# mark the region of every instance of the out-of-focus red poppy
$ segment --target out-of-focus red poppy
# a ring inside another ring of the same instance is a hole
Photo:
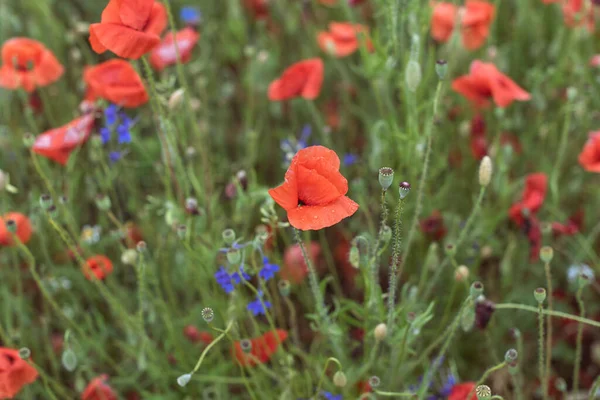
[[[599,54],[592,56],[592,58],[590,60],[590,66],[595,67],[600,67],[600,54]]]
[[[517,154],[521,154],[522,152],[522,146],[518,137],[512,134],[508,133],[502,133],[500,139],[500,144],[503,146],[509,146],[512,148],[513,152]]]
[[[211,343],[213,339],[213,335],[208,332],[199,330],[194,325],[189,325],[184,328],[184,335],[193,343],[197,343],[201,342],[207,345]]]
[[[64,68],[49,49],[39,42],[28,38],[19,37],[10,39],[3,44],[1,52],[2,64],[0,68],[0,87],[12,90],[22,88],[28,92],[32,92],[37,87],[44,87],[58,80],[64,74]]]
[[[16,212],[10,212],[0,217],[0,246],[11,246],[15,245],[12,235],[13,235],[8,229],[6,225],[7,221],[12,220],[16,225],[16,232],[14,233],[21,242],[25,244],[30,240],[33,231],[31,223],[28,217],[23,214]]]
[[[135,108],[148,102],[149,98],[148,94],[140,77],[132,66],[126,60],[113,59],[92,67],[85,68],[84,73],[84,79],[88,86],[88,91],[86,95],[86,100],[93,101],[98,98],[103,98],[115,104],[128,108]]]
[[[509,218],[521,227],[525,220],[523,213],[525,209],[530,216],[534,215],[541,207],[545,199],[547,187],[547,176],[543,173],[535,173],[527,176],[525,183],[525,188],[522,197],[520,201],[512,205],[509,211]]]
[[[322,31],[317,34],[317,42],[322,50],[339,58],[348,56],[355,52],[359,47],[363,40],[368,51],[373,51],[374,47],[368,35],[368,27],[360,24],[355,24],[344,22],[333,22],[329,24],[329,31]],[[361,40],[361,34],[363,37]]]
[[[592,172],[600,173],[600,131],[596,131],[589,134],[589,138],[580,154],[578,159],[581,166],[587,171]]]
[[[553,222],[551,225],[552,227],[552,231],[555,237],[560,236],[566,236],[575,235],[583,229],[583,225],[584,215],[583,210],[578,210],[576,213],[569,217],[566,223]]]
[[[135,248],[139,242],[144,240],[141,230],[134,222],[129,221],[124,224],[125,243],[128,248]]]
[[[275,202],[284,208],[287,212],[290,224],[299,230],[316,230],[329,227],[354,214],[360,206],[345,195],[348,191],[348,181],[339,173],[340,161],[335,152],[323,146],[311,146],[299,151],[294,157],[285,175],[285,183],[274,189],[270,189],[269,193]]]
[[[65,166],[71,153],[78,147],[87,141],[93,128],[95,118],[93,114],[88,114],[75,119],[67,124],[43,133],[37,137],[32,147],[33,152],[44,156]]]
[[[562,6],[563,16],[565,24],[570,27],[586,27],[590,32],[594,31],[595,25],[594,8],[592,3],[582,0],[565,0]]]
[[[17,395],[23,387],[32,383],[38,378],[38,371],[26,361],[19,356],[19,351],[14,349],[0,347],[0,399],[11,399]]]
[[[324,73],[324,66],[323,61],[319,58],[314,58],[301,61],[292,65],[285,70],[279,79],[274,80],[270,85],[268,91],[268,96],[271,101],[280,101],[300,97],[310,100],[315,99],[320,93],[323,81]]]
[[[541,225],[539,221],[534,214],[524,219],[523,227],[528,239],[530,247],[530,253],[529,258],[530,262],[536,262],[539,258],[539,254],[541,249],[542,237]]]
[[[93,379],[87,386],[83,392],[81,396],[81,400],[117,400],[117,396],[111,387],[107,384],[108,375],[104,374]]]
[[[442,215],[438,210],[434,210],[430,216],[420,221],[420,228],[422,232],[432,240],[438,241],[444,238],[447,232]]]
[[[338,0],[319,0],[320,3],[324,5],[331,6],[333,6],[337,4],[338,2]],[[361,4],[366,2],[366,0],[345,0],[343,1],[348,1],[348,4],[352,6],[360,5]]]
[[[181,63],[186,63],[190,60],[192,53],[194,47],[200,38],[200,34],[193,29],[188,27],[176,33],[176,35],[169,33],[164,37],[160,44],[153,48],[151,52],[150,61],[151,64],[156,70],[161,71],[168,66],[173,65],[177,63],[177,52],[179,52]]]
[[[251,339],[251,349],[247,354],[243,351],[240,342],[235,342],[233,347],[232,352],[237,362],[244,366],[254,366],[258,364],[266,363],[277,350],[280,344],[287,339],[288,335],[287,331],[279,329],[272,331],[267,332],[261,336]]]
[[[301,283],[309,272],[299,244],[295,244],[285,249],[283,260],[283,266],[281,270],[281,278],[292,283]],[[321,253],[321,247],[318,242],[311,242],[305,247],[309,258],[313,265],[315,265]]]
[[[96,255],[91,257],[86,260],[86,266],[83,267],[83,272],[86,278],[90,280],[94,279],[94,278],[102,280],[106,278],[113,270],[113,265],[110,259],[103,255]]]
[[[269,4],[268,0],[244,0],[244,4],[246,8],[250,11],[252,15],[255,19],[260,20],[267,19],[269,15],[269,9],[268,4]]]
[[[432,14],[431,27],[431,32],[432,36],[436,41],[443,42],[447,42],[451,37],[454,29],[457,16],[461,14],[461,21],[460,21],[462,40],[464,47],[470,50],[475,50],[482,46],[489,35],[489,31],[494,17],[495,9],[494,5],[484,1],[474,0],[468,0],[465,6],[460,8],[451,3],[439,2],[434,3],[434,9]]]
[[[457,384],[453,386],[449,395],[448,400],[476,400],[477,398],[475,391],[476,383],[474,382],[464,382],[466,383]],[[472,395],[467,399],[467,395],[468,397],[470,392]]]
[[[372,390],[372,388],[368,380],[362,380],[358,382],[357,382],[356,386],[359,393],[361,394],[366,393],[370,393]]]
[[[488,154],[488,143],[486,137],[486,126],[485,121],[482,116],[479,114],[472,118],[470,128],[470,143],[471,151],[473,155],[476,160],[480,160]]]
[[[97,53],[103,53],[108,50],[123,58],[136,59],[147,53],[160,42],[160,35],[167,25],[167,14],[163,5],[153,0],[110,0],[102,14],[100,23],[90,24],[90,35],[89,39],[93,50]]]
[[[485,63],[479,60],[475,60],[471,64],[469,75],[464,75],[456,79],[452,83],[453,90],[461,94],[480,108],[488,105],[491,98],[498,107],[506,107],[516,100],[525,101],[530,99],[530,94],[520,87],[513,81],[505,75],[500,72],[494,64],[490,63]]]

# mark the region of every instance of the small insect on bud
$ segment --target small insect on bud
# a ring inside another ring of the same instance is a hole
[[[484,285],[480,281],[476,281],[475,283],[474,281],[470,288],[470,295],[473,300],[477,299],[481,294],[483,294],[484,289]]]
[[[229,246],[233,244],[236,238],[236,235],[234,230],[232,229],[225,229],[222,233],[222,237],[225,243],[225,244]]]
[[[205,322],[210,323],[214,318],[214,312],[212,308],[206,307],[205,309],[204,307],[201,313],[202,317],[203,318]]]
[[[6,229],[7,229],[9,233],[15,234],[17,231],[17,225],[16,221],[10,219],[6,221]]]
[[[333,379],[333,381],[334,385],[341,388],[345,387],[347,383],[347,379],[345,373],[342,371],[338,371],[334,374]]]
[[[185,239],[187,234],[187,226],[183,224],[182,224],[177,227],[177,234],[180,239]]]
[[[486,399],[492,395],[492,392],[490,387],[486,385],[480,385],[476,387],[475,392],[478,399]]]
[[[386,167],[384,167],[379,169],[379,182],[383,190],[386,191],[391,185],[393,183],[394,171],[392,168]]]
[[[548,263],[552,262],[553,256],[553,248],[549,246],[543,246],[540,250],[540,258],[543,262]]]
[[[510,364],[516,362],[518,358],[518,352],[514,349],[509,349],[505,354],[505,362]]]
[[[185,202],[185,208],[186,212],[192,215],[199,215],[198,202],[196,198],[187,198]]]
[[[410,192],[411,186],[408,182],[404,181],[399,184],[399,194],[401,199],[404,199],[408,194]]]
[[[379,377],[377,376],[371,376],[368,381],[369,385],[373,388],[377,388],[381,383],[381,381]]]
[[[455,271],[455,281],[458,282],[462,282],[468,279],[469,275],[469,268],[464,265],[460,265]]]
[[[237,249],[232,248],[227,251],[226,256],[229,263],[229,264],[236,265],[240,263],[241,261],[241,252]]]
[[[490,157],[486,155],[481,161],[479,169],[479,184],[483,187],[487,187],[490,183],[493,170],[493,165]]]
[[[109,197],[103,194],[98,194],[100,195],[97,195],[95,200],[98,208],[103,211],[107,211],[110,210],[111,206],[111,201]]]
[[[136,244],[136,248],[139,253],[145,253],[147,250],[147,245],[145,241],[140,241]]]
[[[121,262],[126,265],[133,265],[136,263],[137,259],[137,254],[136,250],[131,249],[127,249],[122,253],[121,258]]]
[[[536,288],[534,292],[534,296],[536,300],[540,305],[545,301],[546,297],[546,289],[542,288]]]
[[[181,88],[180,88],[173,92],[169,98],[168,102],[168,106],[169,110],[173,111],[180,107],[183,102],[185,98],[185,89]]]
[[[20,349],[19,350],[19,357],[24,360],[28,360],[30,358],[31,354],[30,348],[24,347]]]
[[[285,280],[280,280],[278,283],[278,287],[279,291],[282,296],[288,296],[290,293],[291,286],[289,281]]]
[[[447,61],[442,59],[436,61],[435,69],[439,79],[444,80],[447,74],[448,68]]]
[[[182,375],[177,378],[177,382],[179,386],[184,387],[189,383],[192,377],[192,374],[185,374],[183,375]]]
[[[53,201],[50,195],[46,194],[44,194],[40,196],[40,206],[41,206],[43,210],[47,210],[49,206],[53,205]]]
[[[242,339],[240,342],[240,346],[243,352],[246,353],[250,353],[252,350],[252,341],[248,339]]]
[[[421,68],[419,62],[411,58],[407,64],[405,72],[405,82],[408,88],[411,92],[415,92],[419,85],[421,81],[422,77]]]
[[[384,323],[380,323],[375,327],[374,331],[374,335],[375,339],[379,342],[383,340],[387,335],[387,325]]]

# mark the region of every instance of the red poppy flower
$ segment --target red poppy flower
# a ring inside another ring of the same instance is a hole
[[[0,87],[13,90],[18,88],[22,88],[28,92],[32,92],[37,87],[44,87],[58,80],[64,72],[64,68],[49,49],[39,42],[28,38],[19,37],[10,39],[3,44],[1,52],[2,64],[0,68]]]
[[[244,0],[244,4],[247,9],[251,12],[253,17],[258,20],[266,19],[269,15],[268,0]]]
[[[576,213],[569,217],[566,223],[553,222],[551,226],[552,226],[552,231],[555,237],[560,236],[566,236],[575,235],[583,229],[583,225],[584,215],[583,210],[576,211]]]
[[[267,332],[261,336],[251,339],[251,349],[249,353],[245,353],[242,349],[240,342],[235,342],[232,351],[237,362],[244,366],[254,366],[258,364],[266,363],[277,350],[280,344],[287,339],[288,335],[287,331],[279,329],[272,331]]]
[[[464,382],[466,383],[458,384],[454,385],[451,390],[449,397],[448,395],[448,400],[476,400],[477,398],[475,391],[476,382]],[[472,395],[467,399],[467,397],[472,391]]]
[[[204,331],[199,331],[194,325],[189,325],[184,328],[184,335],[193,343],[197,343],[201,342],[207,345],[211,343],[213,339],[213,335],[208,332]]]
[[[451,38],[455,25],[457,15],[461,14],[461,20],[460,24],[461,28],[462,41],[465,48],[472,50],[477,49],[483,45],[489,34],[490,27],[495,13],[495,7],[491,4],[484,1],[474,0],[467,0],[465,7],[460,8],[450,3],[440,2],[434,3],[434,8],[431,21],[432,37],[437,41],[442,42],[446,42]]]
[[[106,381],[108,380],[108,375],[104,374],[93,379],[87,386],[81,396],[81,400],[117,400],[117,396],[116,394]]]
[[[595,172],[600,173],[600,131],[596,131],[589,134],[589,138],[579,156],[579,162],[582,167],[586,170],[590,172]]]
[[[92,280],[94,278],[102,280],[106,278],[113,270],[113,265],[109,258],[105,256],[101,255],[96,255],[91,257],[86,260],[86,265],[83,269],[83,273],[88,280]]]
[[[175,36],[171,33],[167,34],[159,45],[153,48],[150,57],[150,62],[156,70],[161,71],[166,67],[177,63],[177,50],[178,52],[182,63],[186,63],[190,60],[192,53],[194,47],[200,38],[200,34],[191,28],[186,28],[178,32],[177,32]]]
[[[508,77],[500,72],[494,64],[476,60],[472,62],[469,75],[465,75],[453,80],[452,89],[461,94],[471,101],[477,106],[481,107],[489,104],[489,99],[493,99],[498,107],[506,107],[516,100],[525,101],[530,99],[530,94],[520,87]]]
[[[590,66],[595,67],[600,67],[600,54],[596,54],[598,55],[594,55],[590,60]]]
[[[438,241],[444,238],[447,232],[442,215],[438,210],[434,210],[430,216],[420,221],[420,228],[422,232],[432,240]]]
[[[131,108],[135,108],[148,102],[149,97],[142,81],[142,80],[135,70],[127,61],[115,59],[94,66],[85,68],[84,73],[84,79],[88,86],[88,92],[86,96],[86,100],[94,100],[97,98],[102,98],[124,107]]]
[[[564,21],[567,26],[572,27],[586,27],[591,33],[594,29],[595,23],[594,8],[590,2],[586,5],[584,0],[567,0],[563,2],[562,8]]]
[[[90,135],[94,122],[95,118],[93,114],[87,114],[72,121],[67,124],[43,133],[37,137],[31,149],[36,153],[44,156],[65,166],[72,151],[86,142]]]
[[[470,143],[471,151],[473,155],[476,160],[480,160],[488,154],[488,143],[486,137],[486,126],[485,121],[482,116],[479,114],[472,118],[470,128]]]
[[[354,214],[360,206],[345,195],[348,190],[348,182],[339,172],[340,160],[334,151],[322,146],[312,146],[301,150],[295,155],[285,175],[285,183],[274,189],[270,189],[269,193],[275,202],[284,208],[287,212],[290,224],[299,230],[316,230],[329,227]]]
[[[324,66],[323,61],[319,58],[313,58],[296,63],[286,69],[279,79],[274,80],[270,85],[268,91],[268,96],[271,101],[279,101],[286,100],[297,97],[302,97],[308,100],[312,100],[318,97],[322,86],[324,74]]]
[[[367,48],[370,52],[374,50],[373,45],[368,35],[368,27],[360,24],[355,24],[343,22],[333,22],[329,24],[329,31],[320,31],[317,36],[317,41],[322,50],[338,57],[345,57],[355,52],[359,48],[362,39],[364,40]],[[364,39],[359,38],[359,35],[364,35]]]
[[[358,381],[356,385],[357,389],[360,394],[366,393],[370,393],[372,390],[372,388],[369,382],[369,380],[360,380],[362,381]]]
[[[541,207],[545,198],[547,187],[547,176],[543,173],[535,173],[527,176],[525,183],[525,188],[522,197],[520,201],[512,205],[509,211],[509,216],[517,225],[522,226],[525,220],[523,214],[525,209],[530,215],[534,215]]]
[[[23,214],[16,212],[10,212],[0,217],[0,246],[11,246],[15,245],[11,232],[9,232],[6,226],[6,222],[10,220],[14,221],[16,224],[16,230],[15,234],[20,241],[25,244],[30,240],[32,233],[32,226],[28,217]]]
[[[38,378],[38,371],[26,361],[19,356],[19,351],[13,349],[0,347],[0,399],[11,399],[19,393],[22,387],[32,383]]]
[[[90,26],[90,43],[94,51],[101,54],[108,50],[123,58],[137,59],[148,52],[160,42],[160,35],[167,25],[167,15],[163,5],[152,0],[110,0],[102,14],[100,23],[95,23]]]
[[[304,259],[301,249],[298,244],[296,244],[286,248],[283,258],[283,266],[281,270],[281,278],[292,283],[301,283],[308,274],[308,268]],[[315,265],[321,253],[321,247],[319,243],[313,241],[307,246],[305,246],[307,254],[313,265]]]

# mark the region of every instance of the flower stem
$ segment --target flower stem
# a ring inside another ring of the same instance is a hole
[[[548,399],[548,389],[547,385],[544,385],[546,379],[544,371],[544,311],[542,302],[539,302],[538,307],[538,367],[539,379],[543,386],[542,389],[543,399],[546,400]]]
[[[225,337],[233,325],[233,321],[230,321],[225,329],[223,333],[222,333],[218,336],[209,344],[207,346],[202,353],[199,359],[191,373],[192,374],[196,373],[199,369],[203,361],[209,350]]]
[[[579,322],[577,329],[576,350],[575,361],[573,375],[573,383],[572,392],[577,393],[579,389],[579,383],[580,367],[582,355],[582,345],[583,327],[583,323]],[[585,318],[585,306],[582,295],[583,291],[584,285],[580,285],[576,295],[577,300],[580,310],[580,314],[581,318]]]
[[[502,361],[502,362],[490,368],[484,372],[484,373],[473,388],[466,397],[468,399],[472,398],[471,397],[474,393],[477,387],[483,384],[488,377],[494,372],[503,368],[507,365],[506,361]]]
[[[389,268],[390,271],[388,297],[388,316],[387,320],[388,336],[393,330],[394,326],[395,304],[398,281],[398,272],[400,261],[401,239],[402,235],[401,234],[402,224],[401,222],[404,205],[404,199],[400,199],[396,211],[395,219],[394,240],[392,251],[392,262]]]
[[[600,328],[600,322],[593,320],[581,317],[558,311],[543,310],[543,315],[550,315],[561,318],[572,320],[588,325]],[[516,309],[533,312],[538,312],[537,308],[529,306],[513,303],[501,303],[495,305],[496,310],[501,309]]]
[[[544,387],[548,387],[550,374],[551,370],[552,348],[553,333],[552,326],[552,316],[547,314],[546,323],[546,359],[545,368],[544,379],[543,383]],[[550,267],[550,263],[546,261],[545,266],[545,270],[546,278],[547,282],[548,304],[547,310],[552,311],[553,309],[553,292],[552,279]]]
[[[484,185],[480,189],[479,195],[473,208],[471,213],[459,235],[458,239],[454,245],[456,249],[461,245],[465,238],[467,233],[468,233],[469,229],[473,223],[477,214],[478,214],[480,208],[485,194],[486,188]]]
[[[595,381],[589,393],[589,397],[590,399],[594,399],[598,397],[598,395],[597,394],[600,389],[600,375]]]
[[[343,367],[339,360],[333,357],[330,357],[326,360],[324,368],[320,377],[315,396],[318,397],[319,395],[323,380],[325,375],[327,371],[327,369],[330,363],[333,362],[338,365],[339,371],[342,371]]]
[[[373,312],[377,302],[378,287],[377,283],[379,282],[379,249],[381,245],[382,237],[387,223],[388,213],[388,209],[386,203],[386,196],[387,190],[382,189],[381,196],[381,210],[382,214],[380,226],[377,238],[373,248],[369,267],[371,286],[371,291],[369,305]]]

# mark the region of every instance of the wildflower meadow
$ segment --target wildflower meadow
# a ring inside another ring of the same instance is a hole
[[[41,400],[363,400],[386,399],[451,400],[567,400],[600,399],[600,0],[0,0],[0,399]]]

